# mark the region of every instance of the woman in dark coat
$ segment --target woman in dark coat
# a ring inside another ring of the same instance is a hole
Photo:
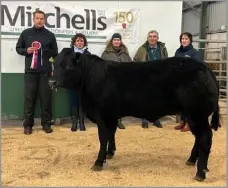
[[[74,90],[69,90],[69,97],[70,107],[70,111],[72,122],[72,126],[71,131],[76,131],[78,127],[79,127],[81,131],[85,131],[84,118],[84,116],[81,104],[81,98],[79,93]],[[87,40],[84,34],[79,33],[72,37],[71,44],[72,51],[87,54],[91,54],[88,50],[87,44]]]
[[[122,42],[122,36],[118,33],[114,33],[112,36],[111,40],[108,41],[105,49],[101,56],[102,59],[106,60],[110,60],[118,62],[131,62],[132,60],[129,54],[127,46]],[[120,118],[118,121],[118,125],[117,125],[119,129],[125,129],[125,127],[122,123]]]
[[[201,55],[199,51],[194,48],[192,44],[192,34],[187,32],[185,32],[180,35],[180,41],[181,45],[180,48],[177,49],[175,53],[175,56],[180,57],[189,57],[194,58],[201,61],[203,60]],[[183,132],[189,131],[190,130],[188,125],[187,123],[187,119],[185,114],[181,113],[181,121],[179,125],[174,128],[177,130],[181,130]]]

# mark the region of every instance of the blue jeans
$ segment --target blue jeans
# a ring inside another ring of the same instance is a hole
[[[84,116],[86,115],[84,115],[81,103],[80,95],[74,90],[69,90],[69,98],[70,114],[71,118],[78,120],[79,118],[80,124],[84,124]]]
[[[69,90],[69,100],[70,110],[70,114],[72,114],[72,108],[75,107],[79,107],[79,97],[78,93],[74,90]]]

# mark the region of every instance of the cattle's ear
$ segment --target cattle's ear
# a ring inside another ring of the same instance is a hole
[[[73,63],[76,63],[74,64],[78,63],[81,55],[82,54],[78,52],[74,52],[73,59]]]

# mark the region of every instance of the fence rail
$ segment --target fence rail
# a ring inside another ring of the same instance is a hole
[[[225,40],[215,40],[201,39],[197,39],[199,40],[194,40],[194,42],[201,43],[206,43],[206,44],[205,48],[197,48],[204,50],[204,57],[205,57],[204,61],[211,67],[213,71],[216,75],[216,77],[219,83],[220,89],[220,99],[223,99],[221,100],[226,101],[227,97],[227,46],[221,46],[221,44],[225,44],[228,42]],[[214,53],[214,55],[217,54],[218,56],[216,59],[212,58],[208,58],[208,54],[210,53]],[[215,44],[219,44],[218,47],[209,47],[212,43]]]
[[[194,40],[194,43],[205,43],[205,47],[203,48],[196,48],[204,51],[204,55],[205,59],[204,60],[214,72],[219,83],[220,91],[220,96],[219,100],[221,112],[222,115],[226,115],[227,111],[226,107],[227,97],[227,45],[223,46],[221,46],[221,44],[223,45],[227,43],[227,41],[225,40],[215,40],[201,39],[198,39]],[[216,54],[219,56],[216,58],[208,58],[208,57],[210,53]],[[176,122],[178,122],[180,121],[180,117],[181,116],[177,115],[176,118]],[[213,45],[211,44],[216,45],[217,42],[218,46],[219,47],[210,47]],[[172,119],[174,119],[175,117],[172,116]]]
[[[225,40],[215,40],[201,39],[194,39],[194,43],[195,42],[201,43],[199,42],[204,43],[227,43],[227,41]]]

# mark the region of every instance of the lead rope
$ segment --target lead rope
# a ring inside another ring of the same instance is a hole
[[[54,74],[54,67],[53,62],[54,64],[54,58],[52,56],[49,60],[50,64],[51,62],[52,69],[51,74],[51,78]],[[55,88],[55,92],[57,92],[57,88]],[[52,85],[52,91],[54,89]]]

